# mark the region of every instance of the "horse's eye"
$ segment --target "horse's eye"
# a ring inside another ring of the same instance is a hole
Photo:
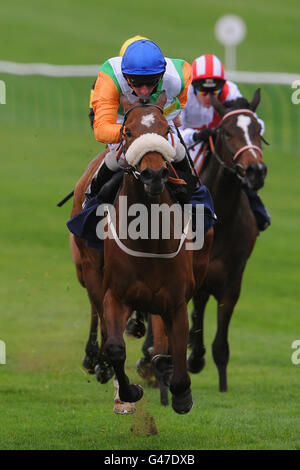
[[[233,136],[226,130],[224,130],[225,138],[227,139],[229,139]]]
[[[128,129],[126,129],[125,133],[127,137],[131,137],[132,135],[131,131]]]

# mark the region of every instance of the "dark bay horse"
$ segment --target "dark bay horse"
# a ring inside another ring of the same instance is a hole
[[[227,391],[227,366],[229,358],[228,328],[233,311],[240,294],[243,273],[248,259],[253,249],[258,233],[257,223],[249,204],[248,198],[242,187],[242,182],[246,183],[250,189],[256,191],[263,186],[266,173],[261,147],[260,125],[254,113],[260,101],[260,90],[257,89],[250,104],[244,97],[223,105],[212,96],[212,103],[214,107],[223,118],[216,130],[216,136],[213,149],[206,155],[201,175],[202,182],[210,189],[215,205],[215,211],[219,221],[215,227],[214,243],[211,252],[208,272],[203,284],[194,297],[194,310],[192,316],[193,323],[190,333],[190,339],[192,351],[188,359],[188,368],[190,372],[197,373],[204,367],[205,363],[204,357],[205,353],[203,330],[203,323],[205,307],[210,296],[213,295],[217,301],[217,331],[212,346],[213,357],[219,373],[219,391]]]
[[[123,402],[135,402],[141,399],[143,391],[139,385],[131,384],[125,372],[126,349],[123,334],[127,321],[133,310],[146,311],[161,317],[168,341],[168,345],[172,358],[173,370],[170,383],[173,409],[178,413],[188,413],[193,405],[186,359],[188,335],[187,304],[193,294],[196,281],[193,270],[194,256],[193,251],[185,249],[186,241],[183,235],[180,241],[171,235],[166,239],[160,234],[157,239],[133,239],[129,237],[124,241],[120,239],[121,209],[121,198],[125,197],[129,208],[138,203],[147,209],[150,215],[152,204],[164,204],[169,207],[174,203],[165,185],[169,177],[169,173],[167,161],[174,150],[168,142],[169,125],[162,112],[167,98],[163,91],[155,104],[145,103],[133,105],[122,96],[121,101],[125,114],[125,139],[123,143],[126,159],[129,163],[115,205],[116,223],[108,216],[108,223],[110,235],[104,242],[104,259],[99,251],[87,245],[84,240],[76,236],[71,236],[71,248],[79,280],[87,289],[92,308],[91,339],[96,342],[96,313],[100,318],[102,342],[100,352],[105,354],[116,375],[119,385],[119,396]],[[86,189],[103,155],[94,160],[75,188],[72,217],[80,211]],[[205,253],[205,260],[199,259],[199,266],[203,266],[203,278],[208,264],[208,255]],[[174,222],[171,217],[171,234]],[[128,225],[132,220],[128,215]]]

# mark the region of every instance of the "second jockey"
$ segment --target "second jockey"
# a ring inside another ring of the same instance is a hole
[[[243,97],[237,85],[233,82],[225,79],[224,68],[222,62],[214,55],[210,54],[206,54],[195,59],[192,64],[192,83],[188,91],[188,101],[182,113],[182,126],[181,131],[185,141],[188,146],[195,144],[191,151],[191,156],[194,157],[197,153],[203,141],[207,141],[209,136],[214,133],[210,130],[218,126],[222,118],[213,107],[211,103],[210,93],[213,93],[221,103],[233,100]],[[257,119],[262,126],[261,135],[264,133],[264,123],[261,119]]]
[[[215,95],[220,102],[223,103],[241,98],[242,95],[237,85],[233,82],[225,79],[224,67],[221,61],[213,54],[206,54],[195,59],[192,64],[192,82],[188,91],[188,100],[186,105],[181,114],[182,123],[181,132],[185,142],[188,147],[194,146],[190,150],[190,154],[193,160],[198,155],[204,142],[208,141],[209,136],[214,136],[214,128],[218,126],[222,118],[214,108],[211,103],[211,93]],[[252,191],[245,187],[245,190],[248,196],[250,204],[257,218],[258,225],[260,230],[265,230],[270,224],[271,219],[260,198],[256,192]],[[263,121],[256,116],[261,126],[261,135],[263,135],[265,126]],[[200,157],[196,164],[196,170],[202,163]]]

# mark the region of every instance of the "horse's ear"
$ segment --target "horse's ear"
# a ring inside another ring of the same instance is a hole
[[[163,90],[159,95],[157,99],[156,104],[162,108],[164,108],[165,105],[167,101],[167,95],[165,90]]]
[[[126,112],[132,104],[129,101],[126,97],[125,95],[121,95],[120,99],[120,103],[123,108],[124,112],[125,114]]]
[[[258,88],[255,92],[253,96],[252,100],[249,106],[252,111],[255,112],[260,102],[261,95],[260,92],[260,88]]]
[[[211,103],[214,108],[219,114],[222,118],[228,111],[228,108],[226,108],[212,93],[211,96]]]

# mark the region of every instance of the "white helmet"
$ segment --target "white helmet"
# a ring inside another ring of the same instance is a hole
[[[207,54],[199,57],[194,60],[192,64],[192,80],[193,84],[200,84],[204,88],[208,90],[212,89],[219,88],[224,85],[225,81],[224,71],[224,67],[221,61],[215,55],[211,54]]]

